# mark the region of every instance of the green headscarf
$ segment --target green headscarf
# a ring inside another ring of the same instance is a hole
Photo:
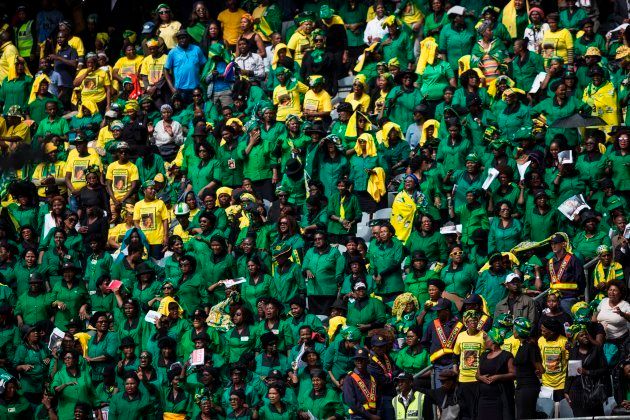
[[[531,323],[528,318],[522,317],[518,317],[514,319],[513,326],[514,330],[520,338],[527,338],[530,336],[532,327]]]
[[[492,328],[487,334],[489,339],[494,343],[500,346],[503,344],[504,340],[503,333],[500,329],[496,328]]]

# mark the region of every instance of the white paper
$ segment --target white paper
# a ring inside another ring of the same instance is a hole
[[[629,239],[630,239],[630,223],[626,225],[624,231],[624,235],[623,233],[624,238]]]
[[[162,315],[159,312],[151,310],[147,312],[147,313],[145,316],[145,321],[150,323],[152,324],[156,324],[156,321],[161,318]]]
[[[489,168],[487,177],[482,186],[482,190],[487,190],[492,183],[496,178],[498,176],[499,172],[498,170],[494,168]]]
[[[203,349],[197,349],[192,352],[190,357],[191,361],[191,366],[199,366],[204,364],[205,352],[206,351],[202,348]]]
[[[539,397],[537,398],[545,399],[549,399],[553,398],[553,395],[554,389],[549,387],[543,386],[542,386],[540,390]]]
[[[223,281],[225,288],[229,288],[242,283],[246,282],[246,279],[243,277],[238,277],[240,278],[231,279],[227,279]]]
[[[297,355],[295,360],[293,364],[294,369],[296,370],[304,366],[306,366],[306,364],[302,359],[303,354],[304,356],[305,350],[305,343],[303,343],[298,354]]]
[[[532,86],[529,92],[530,93],[535,93],[539,90],[542,83],[546,77],[546,72],[540,72],[533,81]]]
[[[455,225],[447,225],[449,226],[444,226],[440,228],[440,234],[446,235],[447,234],[457,234],[457,229]]]
[[[577,370],[582,367],[582,361],[580,360],[569,360],[568,363],[568,376],[570,377],[574,377],[579,375],[578,371]]]
[[[581,194],[579,195],[575,195],[566,200],[558,206],[558,210],[570,220],[573,221],[580,211],[584,209],[590,209],[590,206],[586,202]]]
[[[308,419],[311,420],[318,420],[310,411],[309,409],[306,414],[308,415]]]
[[[573,163],[573,158],[572,151],[570,150],[567,150],[559,152],[557,157],[559,164],[569,164]]]
[[[58,328],[54,328],[54,329],[50,336],[49,341],[48,347],[51,351],[55,348],[59,348],[63,339],[65,336],[65,332],[64,332]]]
[[[520,180],[524,180],[526,171],[529,166],[530,166],[531,162],[529,160],[521,164],[519,163],[517,164],[517,168],[520,176]]]
[[[109,416],[109,407],[105,407],[100,409],[102,417],[103,420],[108,420]]]

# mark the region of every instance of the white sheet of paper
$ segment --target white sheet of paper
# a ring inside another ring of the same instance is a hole
[[[202,349],[198,349],[194,350],[191,354],[191,366],[199,366],[204,364],[204,362],[205,352],[203,348]]]
[[[151,324],[155,324],[157,320],[161,318],[162,315],[157,311],[149,310],[145,316],[145,321],[151,323]]]
[[[540,88],[540,87],[546,76],[546,72],[540,72],[533,81],[532,86],[529,92],[530,93],[537,93]]]
[[[530,166],[531,162],[529,160],[522,164],[517,164],[517,168],[520,176],[520,180],[522,180],[524,179],[527,168]]]
[[[547,399],[549,399],[553,397],[553,388],[542,386],[538,398]]]
[[[572,151],[570,150],[566,150],[558,153],[557,158],[559,163],[562,164],[569,164],[573,163],[573,158]]]
[[[577,371],[577,369],[582,367],[582,361],[580,360],[569,360],[568,363],[568,376],[570,377],[574,377],[580,375]]]
[[[494,180],[498,176],[499,172],[498,170],[494,168],[489,168],[487,177],[482,186],[482,190],[487,190]]]
[[[630,223],[626,225],[624,231],[624,235],[623,233],[624,238],[629,239],[630,239]]]
[[[243,277],[238,277],[240,278],[230,279],[224,280],[224,284],[225,288],[229,288],[242,283],[246,282],[246,279]]]

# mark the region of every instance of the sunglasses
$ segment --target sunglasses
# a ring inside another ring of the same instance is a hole
[[[162,15],[167,14],[171,13],[170,12],[170,10],[162,10],[158,11],[158,14]]]
[[[463,251],[457,251],[450,253],[450,256],[459,256],[463,254]]]

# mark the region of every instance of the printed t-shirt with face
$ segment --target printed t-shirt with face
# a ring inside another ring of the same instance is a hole
[[[138,75],[139,71],[144,58],[143,56],[137,56],[133,59],[130,59],[125,56],[118,59],[113,68],[118,70],[120,77],[124,79],[126,77],[131,77],[131,75]]]
[[[542,378],[542,385],[548,387],[558,390],[564,389],[567,370],[568,351],[566,350],[567,338],[561,335],[555,341],[549,341],[542,337],[538,338],[538,345],[541,352],[544,371]]]
[[[83,81],[81,85],[81,92],[80,92],[82,101],[91,101],[98,104],[106,99],[106,94],[105,87],[111,85],[111,79],[108,72],[98,69],[87,76]],[[84,74],[89,69],[84,69],[79,72],[78,77]]]
[[[122,199],[131,187],[132,181],[139,181],[139,173],[136,165],[130,162],[121,165],[117,160],[108,166],[106,176],[106,180],[112,181],[112,189],[116,199]]]
[[[79,190],[86,185],[85,177],[87,168],[92,165],[97,165],[102,172],[103,167],[102,162],[99,156],[94,149],[88,147],[88,156],[80,157],[76,149],[72,149],[68,154],[65,167],[65,174],[70,173],[71,179],[70,177],[71,183],[74,189]]]
[[[147,240],[150,245],[158,245],[163,242],[165,233],[163,226],[163,221],[168,219],[168,210],[162,200],[157,199],[149,202],[142,200],[136,203],[134,209],[134,221],[137,222],[140,228],[146,236]]]
[[[469,335],[467,331],[462,331],[457,338],[454,347],[454,354],[459,356],[459,381],[468,383],[471,382],[476,382],[475,376],[479,365],[479,361],[481,354],[485,349],[484,331],[480,331],[475,335]]]
[[[513,355],[516,355],[520,346],[520,340],[516,338],[513,336],[510,337],[504,340],[504,344],[501,347],[501,349],[509,352]]]
[[[310,89],[304,96],[303,108],[305,111],[318,112],[329,112],[332,110],[331,97],[326,91],[322,91],[318,93],[316,93]]]
[[[140,74],[146,76],[148,80],[150,85],[157,83],[161,78],[164,72],[164,66],[168,56],[164,54],[156,59],[150,55],[144,58],[141,64],[140,69]]]

